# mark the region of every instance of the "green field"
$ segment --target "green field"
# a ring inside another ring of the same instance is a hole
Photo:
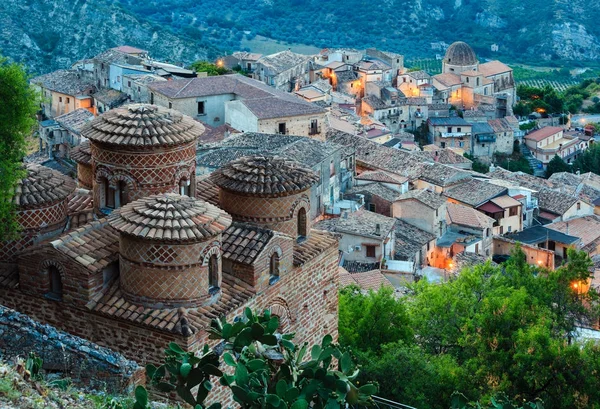
[[[411,69],[419,69],[423,70],[432,75],[440,74],[442,70],[442,61],[435,59],[413,59],[405,61],[406,68]]]
[[[579,84],[581,81],[574,79],[556,80],[538,79],[534,79],[536,80],[517,81],[517,85],[524,85],[539,88],[543,88],[547,85],[549,85],[554,89],[559,92],[565,91],[568,87]]]

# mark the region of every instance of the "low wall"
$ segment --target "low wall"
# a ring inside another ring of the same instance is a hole
[[[101,347],[93,343],[57,330],[49,325],[38,323],[27,316],[0,305],[0,354],[5,359],[11,359],[18,356],[26,358],[31,351],[36,352],[43,360],[43,370],[62,373],[64,377],[69,377],[75,385],[115,393],[131,393],[136,385],[145,382],[145,370],[136,363],[107,348]]]

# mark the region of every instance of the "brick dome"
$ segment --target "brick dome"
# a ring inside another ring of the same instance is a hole
[[[220,209],[201,200],[176,194],[164,194],[146,197],[129,204],[109,216],[109,224],[120,233],[120,286],[125,298],[134,303],[148,307],[195,307],[211,303],[219,299],[221,278],[221,233],[231,225],[231,217]]]
[[[85,125],[81,133],[85,137],[93,141],[107,144],[137,146],[154,146],[175,145],[197,140],[195,139],[204,132],[204,127],[198,122],[174,110],[147,104],[134,104],[121,108],[112,109]]]
[[[146,104],[134,104],[124,107],[111,110],[85,125],[81,136],[89,138],[92,161],[92,179],[95,209],[97,213],[104,214],[140,198],[162,193],[179,193],[195,197],[195,172],[197,139],[204,131],[204,127],[197,121],[174,110]]]
[[[16,206],[16,216],[17,222],[21,229],[18,238],[10,241],[0,241],[0,269],[7,267],[2,265],[14,262],[18,253],[42,240],[54,237],[63,231],[67,223],[68,217],[68,198],[74,192],[76,185],[74,180],[52,169],[36,164],[28,164],[26,168],[26,176],[19,181],[15,189],[12,201]]]
[[[13,203],[17,205],[19,209],[27,209],[41,207],[65,200],[76,188],[74,180],[64,175],[59,172],[43,166],[35,164],[30,164],[26,166],[27,175],[18,182],[13,199]]]
[[[319,181],[319,176],[311,170],[303,167],[295,161],[275,156],[249,156],[240,158],[231,162],[215,172],[212,176],[213,181],[220,187],[219,196],[221,207],[237,221],[250,223],[287,234],[293,237],[306,237],[310,228],[310,221],[308,217],[310,206],[310,187]]]
[[[450,45],[446,51],[444,62],[451,65],[458,66],[470,66],[478,64],[478,61],[475,53],[471,47],[467,43],[459,41]]]
[[[176,194],[166,194],[164,195],[156,195],[141,199],[125,206],[118,212],[110,216],[109,221],[112,226],[120,232],[144,239],[163,241],[203,241],[220,234],[231,225],[231,217],[219,208],[203,201],[193,198]]]
[[[262,197],[277,197],[290,195],[308,189],[319,180],[319,176],[313,171],[303,167],[297,162],[277,156],[249,156],[236,159],[215,172],[212,179],[220,188],[241,194]]]

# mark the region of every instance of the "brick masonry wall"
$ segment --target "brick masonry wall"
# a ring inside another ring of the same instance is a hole
[[[306,191],[287,196],[279,197],[254,197],[241,195],[221,189],[219,202],[223,210],[230,214],[235,221],[248,222],[287,234],[292,237],[298,237],[298,227],[297,216],[301,208],[304,208],[306,212],[306,232],[310,231],[310,199]]]
[[[43,370],[57,371],[70,378],[75,385],[88,387],[99,390],[105,390],[110,393],[131,393],[137,384],[145,383],[145,370],[135,362],[126,359],[121,355],[107,348],[101,347],[83,339],[58,331],[53,327],[36,322],[27,316],[10,309],[0,306],[0,352],[4,359],[10,359],[19,356],[25,359],[30,352],[36,352],[43,360]]]
[[[93,186],[93,173],[92,166],[84,164],[77,163],[77,175],[79,187],[91,190]]]
[[[154,194],[165,193],[179,193],[179,184],[181,180],[190,180],[190,196],[195,196],[195,179],[196,144],[195,141],[184,144],[170,147],[157,147],[150,149],[116,147],[91,143],[92,163],[94,178],[94,204],[97,209],[105,204],[104,187],[100,182],[102,178],[106,178],[110,186],[116,188],[119,181],[126,182],[126,194],[128,202]]]
[[[276,283],[266,288],[242,306],[229,313],[226,317],[231,321],[236,317],[242,315],[245,307],[261,310],[268,308],[281,319],[281,331],[296,333],[295,342],[319,343],[324,335],[330,334],[337,340],[338,332],[337,311],[338,265],[338,254],[337,245],[333,245],[325,251],[303,265],[291,269]],[[185,337],[140,326],[124,320],[102,316],[92,312],[82,306],[78,307],[66,302],[60,302],[26,294],[16,289],[0,288],[0,303],[28,314],[34,319],[51,325],[78,336],[120,352],[127,357],[143,364],[162,362],[165,346],[170,342],[176,342],[187,350],[196,351],[202,348],[205,343],[215,344],[203,330],[191,337]],[[232,403],[228,390],[216,385],[211,395],[211,401],[219,400],[226,404]],[[66,264],[64,269],[75,276],[83,273]],[[284,260],[290,250],[284,249]]]
[[[183,244],[163,243],[153,240],[143,240],[121,233],[120,240],[120,260],[121,288],[126,298],[130,301],[150,307],[161,304],[173,307],[202,305],[210,302],[208,268],[208,255],[215,253],[220,267],[220,250],[221,238],[220,234],[204,242]]]

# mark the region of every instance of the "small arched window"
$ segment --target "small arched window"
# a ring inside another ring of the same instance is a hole
[[[63,289],[62,280],[59,269],[54,266],[48,266],[48,273],[50,284],[50,290],[48,294],[49,297],[55,299],[60,300],[62,299]]]
[[[297,217],[297,231],[298,239],[304,239],[307,235],[307,218],[306,211],[304,207],[303,207],[299,209]]]
[[[102,186],[104,195],[104,207],[112,209],[116,208],[115,207],[115,189],[111,187],[107,178],[102,178],[101,181]]]
[[[128,198],[127,185],[125,181],[119,181],[118,184],[118,188],[119,206],[123,206],[127,204],[128,202]]]
[[[218,259],[216,253],[210,256],[208,264],[209,284],[209,292],[212,294],[219,290],[218,267]]]
[[[280,276],[279,267],[280,262],[278,253],[276,252],[271,255],[270,260],[269,270],[270,272],[270,277],[269,284],[271,285],[277,282],[278,281]]]
[[[186,196],[190,196],[190,185],[191,185],[190,181],[185,179],[181,179],[179,184],[180,190],[180,194]]]

